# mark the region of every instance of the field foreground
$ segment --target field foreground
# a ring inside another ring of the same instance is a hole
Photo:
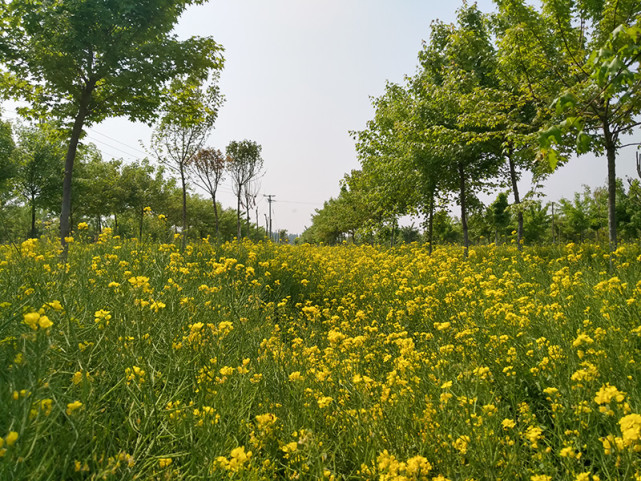
[[[106,231],[94,245],[77,239],[63,265],[54,246],[38,239],[0,249],[0,480],[140,479],[233,479],[528,480],[536,481],[641,479],[641,337],[641,248],[630,245],[620,248],[611,263],[606,251],[591,245],[526,249],[521,255],[512,247],[476,247],[466,261],[458,248],[437,249],[431,257],[421,245],[395,248],[286,246],[244,243],[190,245],[182,255],[175,245],[122,241]]]

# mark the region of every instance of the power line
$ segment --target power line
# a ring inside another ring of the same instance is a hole
[[[300,204],[309,205],[313,205],[318,206],[323,205],[322,203],[314,202],[295,201],[285,200],[279,200],[279,202],[283,203]]]
[[[94,142],[95,142],[108,147],[111,149],[115,149],[117,151],[125,154],[128,156],[132,157],[136,157],[136,156],[129,152],[127,152],[115,146],[94,138],[87,134],[87,138]]]
[[[102,133],[97,131],[96,130],[92,128],[88,128],[89,131],[90,129],[93,133],[101,136],[118,143],[136,152],[144,155],[148,155],[148,153],[141,150],[135,147],[133,147],[119,140]]]

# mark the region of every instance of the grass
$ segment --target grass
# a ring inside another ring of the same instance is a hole
[[[576,245],[528,248],[520,255],[513,246],[473,248],[467,261],[458,248],[438,248],[431,257],[422,246],[412,245],[392,249],[367,246],[279,246],[267,243],[193,244],[180,254],[176,245],[123,241],[105,232],[96,243],[83,242],[81,232],[62,265],[55,246],[40,239],[0,250],[0,480],[67,479],[421,479],[614,480],[641,477],[641,415],[639,377],[641,318],[641,249],[634,244],[619,248],[611,269],[609,255],[597,245]]]

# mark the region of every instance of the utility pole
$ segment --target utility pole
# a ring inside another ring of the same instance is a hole
[[[264,195],[264,197],[267,197],[269,206],[269,235],[270,241],[273,241],[272,230],[272,203],[274,202],[273,197],[275,197],[275,195]]]

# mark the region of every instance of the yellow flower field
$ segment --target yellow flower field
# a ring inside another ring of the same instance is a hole
[[[55,245],[39,239],[0,249],[0,480],[344,479],[399,480],[584,480],[641,479],[641,309],[641,247],[623,245],[612,258],[596,245],[573,245],[536,248],[474,247],[466,261],[458,248],[439,248],[429,257],[426,247],[288,246],[248,242],[214,245],[204,241],[179,252],[178,245],[122,241],[106,230],[94,244],[77,232],[66,263],[62,263]]]

